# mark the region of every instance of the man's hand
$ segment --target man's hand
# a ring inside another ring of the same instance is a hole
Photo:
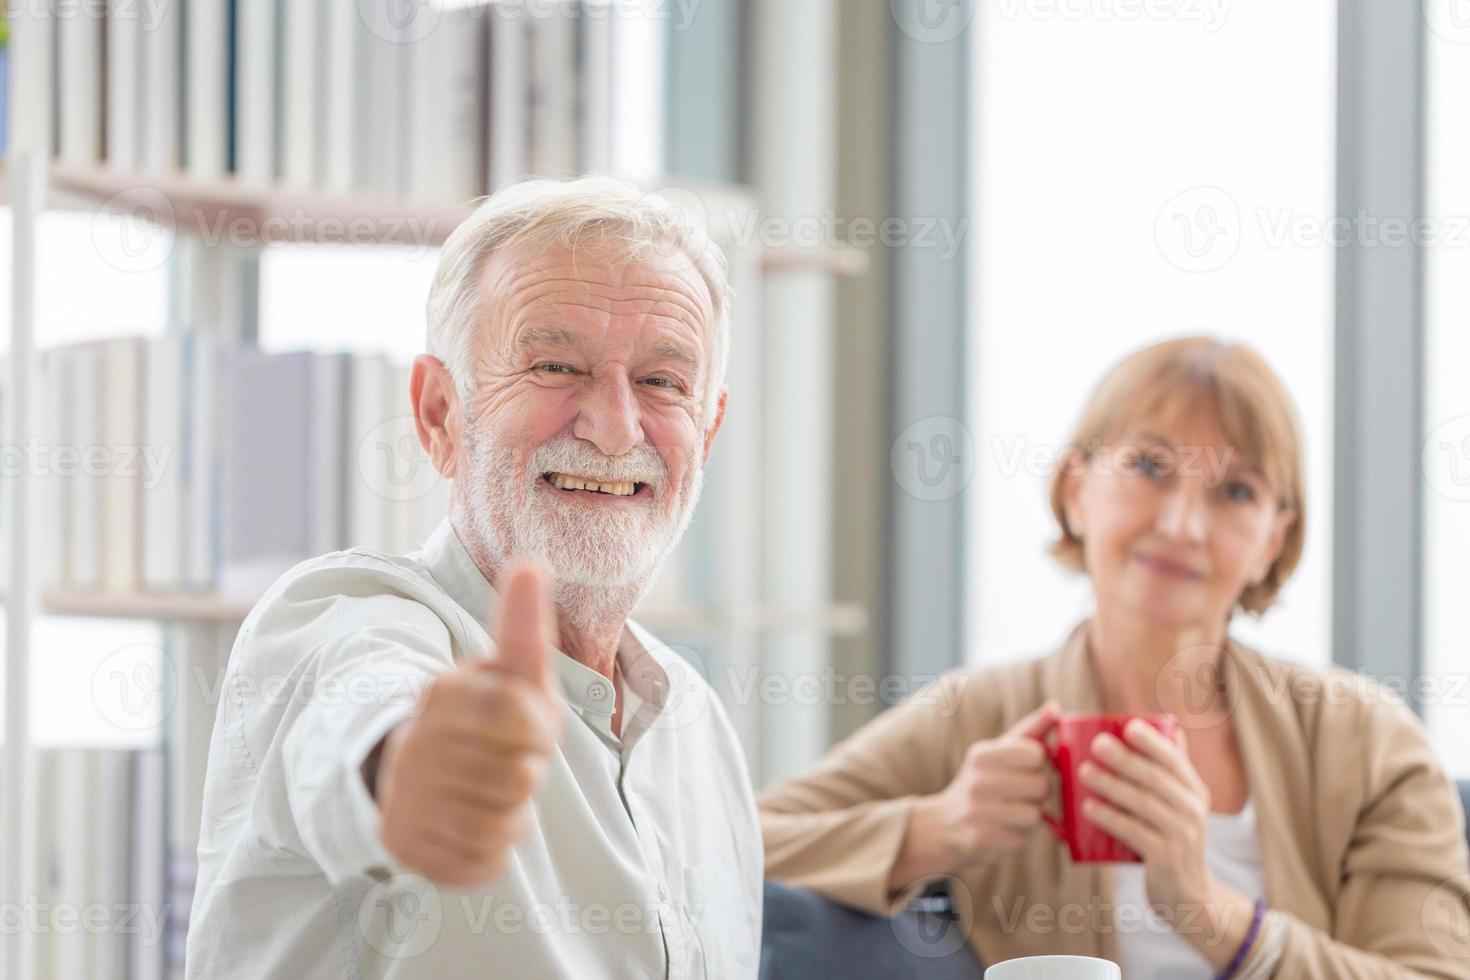
[[[423,694],[416,714],[400,723],[385,737],[377,781],[381,839],[389,852],[403,864],[437,884],[462,890],[482,885],[505,870],[512,847],[528,829],[532,799],[539,788],[560,731],[559,681],[550,660],[556,620],[544,574],[530,564],[515,565],[503,579],[495,653],[435,677]]]

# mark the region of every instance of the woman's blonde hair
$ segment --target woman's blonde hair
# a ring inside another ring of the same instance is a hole
[[[1085,461],[1133,421],[1161,416],[1166,420],[1210,414],[1217,418],[1227,438],[1246,462],[1258,468],[1282,507],[1295,511],[1281,551],[1262,581],[1245,587],[1239,598],[1240,608],[1258,615],[1271,607],[1301,558],[1306,527],[1304,467],[1299,423],[1295,408],[1281,381],[1259,354],[1244,344],[1225,342],[1212,337],[1187,337],[1155,344],[1129,355],[1106,374],[1091,395],[1051,481],[1050,503],[1061,533],[1049,550],[1063,566],[1083,572],[1083,541],[1069,528],[1064,509],[1065,477],[1075,464]]]

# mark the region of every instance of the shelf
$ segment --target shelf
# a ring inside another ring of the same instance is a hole
[[[438,246],[473,211],[474,202],[436,206],[401,200],[353,195],[333,195],[309,189],[249,185],[229,177],[204,182],[183,173],[141,175],[115,172],[102,165],[81,167],[54,161],[48,166],[48,207],[63,210],[136,214],[183,234],[196,235],[209,244],[233,244],[248,247],[274,243]],[[815,247],[763,246],[760,260],[761,274],[815,273],[837,277],[859,276],[868,270],[871,261],[866,249],[841,244]],[[8,178],[0,165],[0,205],[9,202]]]
[[[207,594],[87,593],[64,591],[42,591],[38,607],[44,615],[223,624],[241,623],[258,600],[223,598]],[[868,628],[867,611],[856,603],[841,603],[825,609],[765,607],[735,612],[711,608],[653,608],[635,611],[633,618],[649,629],[683,632],[718,632],[734,626],[769,632],[816,630],[838,636],[857,635]]]

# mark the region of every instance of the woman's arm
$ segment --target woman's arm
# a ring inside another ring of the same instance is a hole
[[[1341,866],[1341,884],[1334,903],[1332,933],[1324,933],[1279,910],[1271,913],[1285,931],[1285,948],[1273,976],[1306,980],[1407,980],[1411,978],[1464,978],[1470,975],[1470,859],[1467,855],[1464,818],[1457,794],[1414,717],[1403,707],[1386,702],[1353,707],[1339,735],[1333,757],[1349,765],[1341,746],[1357,744],[1365,790],[1354,834]]]
[[[880,915],[888,914],[896,903],[887,879],[903,845],[915,800],[939,792],[947,785],[964,747],[957,716],[966,684],[966,675],[950,674],[923,688],[908,700],[888,710],[828,752],[811,772],[769,787],[758,796],[766,858],[766,877],[813,889],[846,904]]]
[[[948,676],[887,713],[834,749],[810,775],[771,788],[760,799],[767,854],[767,875],[815,889],[838,900],[877,914],[891,914],[904,906],[912,895],[933,879],[1020,846],[1040,821],[1041,804],[1048,790],[1045,755],[1037,738],[1052,724],[1060,709],[1050,701],[997,734],[1000,713],[992,706],[978,703],[993,688],[973,673]]]

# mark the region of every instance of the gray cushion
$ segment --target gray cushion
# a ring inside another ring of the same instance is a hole
[[[914,907],[892,920],[867,915],[828,900],[811,891],[768,880],[765,884],[763,938],[760,973],[761,980],[808,980],[820,977],[836,977],[842,980],[899,980],[911,977],[927,980],[979,980],[984,972],[966,943],[963,929],[952,919]]]
[[[1470,780],[1465,780],[1458,783],[1459,790],[1463,808],[1467,816],[1466,826],[1467,838],[1467,843],[1470,843]]]

